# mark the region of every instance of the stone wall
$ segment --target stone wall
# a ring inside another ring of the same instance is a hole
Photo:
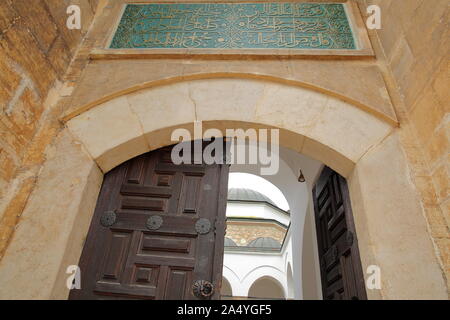
[[[448,288],[450,284],[450,176],[449,152],[450,70],[450,62],[448,54],[450,50],[449,36],[450,6],[447,0],[407,0],[403,1],[391,0],[370,0],[366,3],[379,5],[382,11],[382,29],[371,33],[378,39],[373,43],[379,46],[376,51],[384,56],[387,69],[385,80],[390,90],[401,127],[401,141],[412,170],[411,174],[420,194],[430,233],[442,268],[447,277]]]
[[[28,198],[34,186],[39,169],[44,160],[44,149],[52,140],[60,128],[58,106],[58,99],[64,89],[63,84],[66,80],[66,74],[82,40],[86,34],[93,20],[98,0],[1,0],[0,5],[0,260],[14,230]],[[68,5],[77,4],[81,7],[82,30],[70,30],[65,26],[68,16],[66,12]]]

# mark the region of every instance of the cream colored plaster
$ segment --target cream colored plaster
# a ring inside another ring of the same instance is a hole
[[[297,88],[293,90],[292,86],[276,84],[268,84],[266,87],[264,97],[259,104],[256,115],[256,121],[270,125],[274,125],[298,132],[305,135],[317,120],[319,116],[323,111],[329,100],[328,96],[303,88]]]
[[[144,133],[148,133],[153,131],[183,123],[195,121],[195,106],[193,102],[189,97],[189,87],[188,83],[181,82],[172,86],[164,86],[138,92],[127,96],[131,109],[137,116],[142,124]]]
[[[90,222],[102,180],[102,174],[98,168],[80,144],[74,141],[70,133],[66,130],[60,134],[55,143],[55,147],[50,149],[47,153],[47,160],[39,176],[37,184],[28,202],[16,231],[3,259],[0,263],[0,299],[32,299],[67,298],[67,290],[61,290],[65,284],[65,278],[60,276],[65,270],[69,264],[77,264],[83,244],[83,238],[87,233],[88,226]],[[59,288],[56,296],[52,294],[54,287]]]
[[[346,177],[350,174],[354,167],[355,163],[333,149],[314,140],[307,138],[305,138],[301,153],[315,159],[327,164],[331,168],[342,175],[342,176]]]
[[[261,81],[256,81],[241,79],[215,79],[213,80],[199,80],[189,82],[190,92],[190,96],[196,107],[196,113],[197,119],[202,121],[224,119],[222,120],[255,121],[255,112],[258,101],[263,98],[265,82]]]
[[[383,143],[375,147],[358,162],[349,180],[353,211],[364,271],[370,265],[378,265],[381,269],[382,288],[380,292],[369,290],[369,297],[388,299],[447,299],[446,285],[434,251],[421,205],[419,196],[411,179],[409,166],[400,144],[398,134],[396,133],[387,138]]]
[[[331,98],[324,111],[323,111],[311,130],[306,134],[309,138],[322,142],[329,147],[344,155],[351,160],[356,163],[359,159],[371,147],[378,143],[392,131],[392,127],[368,114],[346,103],[335,98]]]
[[[76,137],[82,141],[88,151],[98,164],[105,172],[129,159],[146,152],[149,151],[149,146],[143,135],[143,130],[138,117],[130,108],[126,97],[121,97],[92,109],[69,122],[67,125]]]
[[[321,61],[298,61],[289,63],[281,61],[234,61],[230,62],[226,61],[203,62],[191,64],[189,60],[180,62],[176,60],[144,61],[108,61],[89,65],[71,99],[72,100],[62,119],[66,121],[98,105],[118,97],[132,93],[143,89],[190,80],[226,78],[241,79],[258,79],[262,81],[270,81],[305,88],[344,100],[390,124],[397,125],[397,119],[382,78],[377,69],[372,66],[351,61],[347,64],[329,63]],[[349,81],[343,81],[342,73],[353,76]],[[357,86],[348,86],[355,81],[359,81]],[[291,64],[296,66],[296,72],[292,71]],[[137,76],[129,77],[130,72]],[[91,90],[92,86],[99,89]],[[359,79],[353,79],[357,74]]]

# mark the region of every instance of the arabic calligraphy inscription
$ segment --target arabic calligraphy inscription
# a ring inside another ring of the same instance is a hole
[[[205,3],[199,4],[191,3],[169,4],[128,4],[122,17],[110,47],[114,49],[135,48],[199,48],[208,49],[212,48],[239,49],[356,49],[355,42],[343,4],[315,3]]]

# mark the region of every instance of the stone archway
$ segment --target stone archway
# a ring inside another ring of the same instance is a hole
[[[357,107],[333,97],[307,89],[267,81],[243,79],[211,79],[176,82],[169,85],[151,88],[121,96],[99,105],[67,121],[70,130],[81,141],[101,168],[105,172],[137,155],[171,144],[169,132],[175,127],[184,126],[189,128],[194,121],[203,121],[205,127],[212,127],[222,130],[226,128],[275,127],[281,129],[281,145],[310,156],[323,162],[345,176],[352,170],[353,166],[365,153],[370,147],[378,144],[393,130],[392,126]]]
[[[446,289],[426,227],[415,185],[409,179],[408,166],[394,127],[375,116],[339,99],[307,89],[266,81],[243,79],[216,79],[187,81],[147,89],[121,96],[99,105],[67,121],[67,129],[63,130],[47,153],[47,160],[41,172],[38,183],[25,208],[21,222],[0,265],[0,279],[9,297],[39,299],[68,297],[66,267],[77,263],[96,201],[103,174],[121,163],[143,153],[171,144],[170,133],[175,128],[184,127],[192,130],[192,121],[201,120],[206,128],[280,128],[280,145],[321,161],[349,179],[355,222],[360,238],[363,268],[373,264],[378,265],[383,271],[384,286],[381,290],[369,292],[370,298],[446,297]],[[420,252],[423,263],[417,265],[414,258]],[[33,283],[26,273],[33,269]]]

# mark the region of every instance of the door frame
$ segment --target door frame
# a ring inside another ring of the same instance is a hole
[[[221,296],[220,292],[222,287],[223,270],[224,252],[224,244],[226,229],[226,211],[228,190],[228,186],[229,170],[223,170],[223,166],[230,166],[226,164],[223,164],[221,170],[219,182],[220,187],[218,197],[219,200],[218,205],[218,218],[214,227],[214,231],[216,235],[214,254],[217,256],[213,259],[214,263],[212,272],[215,276],[213,279],[213,283],[215,287],[215,291],[212,297],[212,300],[220,300]]]

